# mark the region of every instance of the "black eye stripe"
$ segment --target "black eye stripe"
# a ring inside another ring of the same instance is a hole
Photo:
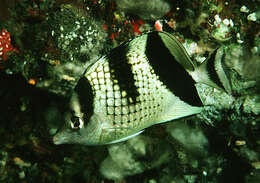
[[[84,114],[84,121],[87,122],[89,121],[89,117],[94,113],[94,97],[92,89],[92,87],[86,77],[82,77],[78,82],[76,86],[74,91],[75,91],[79,98],[78,98],[80,105],[80,112]],[[71,113],[74,114],[76,113]]]

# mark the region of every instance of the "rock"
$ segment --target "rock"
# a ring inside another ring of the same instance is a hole
[[[260,113],[260,97],[257,95],[253,96],[247,96],[244,101],[243,105],[243,109],[245,113],[252,113],[256,115],[259,115]]]
[[[169,3],[165,0],[150,0],[149,3],[145,0],[116,0],[117,5],[120,10],[125,12],[128,13],[134,14],[142,18],[143,19],[151,20],[155,20],[160,18],[170,11],[171,8]]]
[[[66,96],[73,87],[84,72],[88,65],[89,65],[98,59],[101,55],[101,51],[104,45],[106,34],[102,28],[102,23],[87,14],[83,14],[71,5],[61,5],[60,9],[50,15],[47,22],[49,31],[46,33],[50,36],[47,50],[41,59],[45,61],[46,73],[36,85],[37,87],[47,89],[47,90],[60,95]]]
[[[258,12],[254,12],[248,15],[247,18],[248,21],[254,21],[252,22],[259,21],[260,17],[260,11],[256,11]]]
[[[187,150],[196,154],[205,156],[207,154],[208,142],[207,138],[206,138],[201,129],[196,128],[192,128],[182,121],[174,123],[170,123],[168,126],[167,124],[167,132],[177,141]]]
[[[100,169],[101,174],[105,177],[109,179],[116,180],[120,180],[127,176],[138,174],[150,169],[157,167],[164,163],[168,162],[170,155],[170,149],[169,144],[163,143],[157,139],[155,139],[141,135],[131,139],[126,142],[115,144],[113,144],[108,147],[109,155],[101,164]]]

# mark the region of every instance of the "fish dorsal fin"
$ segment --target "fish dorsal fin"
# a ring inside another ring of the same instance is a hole
[[[198,82],[206,84],[213,87],[231,94],[231,89],[229,81],[227,77],[226,72],[222,63],[222,59],[218,49],[215,49],[210,55],[202,64],[197,67],[194,73],[191,73],[192,77]]]
[[[157,75],[159,79],[173,94],[177,96],[182,100],[191,105],[196,106],[201,106],[202,104],[197,92],[195,85],[194,87],[195,82],[193,78],[190,76],[189,72],[193,72],[194,69],[191,69],[191,71],[186,70],[182,64],[181,57],[178,57],[178,62],[175,56],[171,53],[169,49],[169,44],[167,48],[162,38],[158,32],[152,32],[148,34],[146,42],[145,51],[145,55],[147,58],[151,67],[153,68],[153,72]],[[184,55],[183,50],[181,50],[179,54]],[[187,59],[189,57],[185,56],[187,57],[183,59]],[[166,35],[162,36],[165,38]],[[173,42],[172,40],[168,42]]]
[[[166,47],[168,48],[170,52],[175,58],[178,63],[182,65],[185,69],[186,70],[190,71],[194,71],[196,67],[196,65],[190,58],[187,52],[183,46],[177,39],[177,38],[170,34],[171,33],[163,32],[158,32],[158,33]]]

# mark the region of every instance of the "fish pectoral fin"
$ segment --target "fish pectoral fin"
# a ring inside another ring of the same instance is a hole
[[[115,140],[112,141],[106,144],[112,144],[122,142],[134,137],[142,133],[144,130],[140,130],[142,131],[138,131],[138,132],[128,136]]]

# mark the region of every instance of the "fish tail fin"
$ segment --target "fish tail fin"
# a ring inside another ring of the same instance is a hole
[[[225,63],[223,61],[224,55],[220,52],[223,52],[223,48],[219,48],[219,49],[214,50],[204,62],[198,66],[197,67],[192,75],[193,77],[197,82],[206,84],[220,90],[227,92],[228,94],[232,94],[230,81]]]

